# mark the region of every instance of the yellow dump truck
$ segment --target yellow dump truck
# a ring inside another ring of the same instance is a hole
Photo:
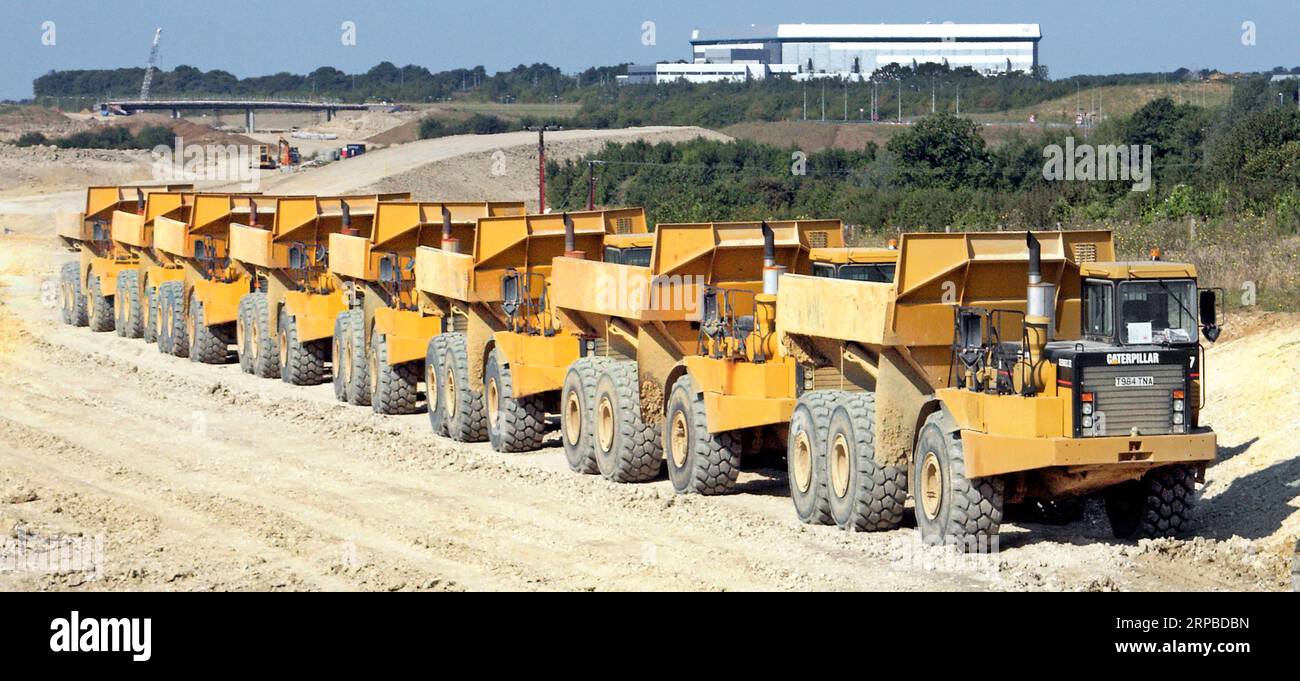
[[[277,198],[271,225],[230,224],[229,254],[232,261],[252,280],[254,290],[240,301],[236,326],[236,346],[242,371],[265,378],[279,378],[292,385],[316,385],[327,379],[327,363],[332,360],[333,336],[338,316],[347,310],[347,299],[339,279],[328,271],[328,237],[334,233],[370,236],[379,202],[387,200],[409,200],[409,194],[330,197],[298,196]]]
[[[229,258],[231,224],[254,226],[273,223],[277,199],[273,196],[231,194],[197,194],[185,220],[159,216],[153,222],[154,247],[165,254],[180,267],[184,277],[160,285],[158,289],[160,327],[157,340],[160,351],[204,363],[223,363],[229,360],[230,346],[236,342],[236,326],[243,298],[251,291],[253,278]]]
[[[348,301],[348,310],[337,317],[334,338],[336,396],[353,404],[371,405],[376,413],[401,414],[417,412],[419,404],[419,388],[430,338],[442,331],[441,320],[428,315],[421,307],[415,287],[415,261],[417,248],[458,248],[460,242],[474,243],[475,220],[495,216],[524,214],[523,202],[380,202],[369,235],[336,233],[329,234],[329,271],[342,281]]]
[[[757,447],[766,427],[784,425],[795,400],[796,366],[778,352],[773,325],[773,276],[784,270],[812,273],[811,249],[843,247],[843,231],[840,221],[761,222],[658,225],[649,257],[636,265],[562,257],[554,259],[552,289],[556,313],[581,332],[589,351],[570,366],[561,396],[561,432],[569,465],[574,471],[603,474],[614,481],[633,482],[656,478],[666,457],[670,479],[676,491],[709,494],[725,493],[735,485],[746,436]]]
[[[190,189],[192,185],[159,185],[155,186],[89,186],[84,211],[60,221],[56,228],[57,235],[68,249],[79,254],[78,262],[66,263],[61,270],[60,299],[63,321],[70,325],[89,326],[94,332],[114,331],[118,314],[116,309],[119,275],[124,272],[135,272],[140,265],[139,253],[130,250],[114,240],[112,228],[115,213],[122,212],[144,216],[149,195],[158,192],[176,192]],[[127,329],[133,328],[136,322],[132,320]]]
[[[1196,486],[1216,452],[1215,433],[1200,424],[1202,350],[1199,332],[1212,342],[1218,335],[1213,292],[1198,292],[1194,266],[1162,262],[1117,263],[1110,232],[1074,231],[1043,233],[910,234],[903,236],[893,283],[783,275],[779,279],[777,327],[784,353],[800,365],[803,381],[786,452],[791,461],[790,491],[801,519],[861,530],[886,530],[899,525],[910,486],[922,539],[969,549],[985,547],[997,536],[1006,504],[1057,504],[1096,491],[1104,492],[1113,531],[1119,537],[1172,535],[1185,528]]]
[[[573,258],[600,257],[606,254],[631,257],[638,238],[645,240],[647,224],[642,208],[556,214],[497,217],[479,220],[472,247],[465,254],[449,248],[421,248],[417,251],[415,273],[421,308],[441,325],[440,332],[428,342],[426,357],[430,420],[434,431],[461,441],[489,440],[498,451],[529,451],[542,445],[546,413],[555,411],[566,371],[583,353],[582,331],[553,309],[552,261],[565,254]],[[589,282],[573,281],[564,286],[590,286]]]

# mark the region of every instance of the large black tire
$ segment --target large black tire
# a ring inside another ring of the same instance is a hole
[[[798,519],[805,524],[824,525],[834,524],[829,505],[827,453],[827,435],[836,392],[824,391],[807,391],[798,400],[790,422],[787,445],[787,468],[790,493]]]
[[[248,374],[253,374],[253,354],[252,335],[249,330],[252,323],[251,310],[251,293],[240,298],[236,326],[236,351],[241,372]]]
[[[103,296],[100,276],[92,273],[89,278],[88,293],[88,324],[92,332],[108,332],[114,330],[114,303],[111,297]]]
[[[901,524],[907,495],[907,466],[880,465],[875,458],[875,396],[871,392],[839,393],[829,422],[826,456],[829,505],[834,522],[843,529],[854,531],[879,531],[895,529]]]
[[[489,354],[485,368],[484,385],[484,400],[487,411],[489,441],[498,452],[527,452],[540,448],[545,432],[545,421],[546,415],[542,396],[538,395],[516,398],[514,394],[512,375],[509,367],[502,364],[498,352],[494,349]]]
[[[157,286],[149,286],[146,291],[145,312],[145,319],[142,334],[143,340],[148,344],[154,344],[158,342],[161,312]]]
[[[248,319],[245,325],[246,342],[240,344],[242,348],[245,344],[250,348],[252,373],[258,377],[271,379],[280,377],[280,365],[277,339],[270,331],[270,305],[267,295],[264,291],[255,291],[242,298],[247,301]]]
[[[159,286],[159,294],[161,307],[160,332],[158,343],[160,352],[182,358],[187,357],[189,349],[182,298],[184,289],[184,282],[172,281]]]
[[[373,411],[378,414],[397,415],[416,413],[418,406],[418,386],[423,370],[422,361],[415,361],[394,365],[388,364],[388,346],[384,335],[375,331],[372,335],[367,361],[370,382],[371,404]]]
[[[189,341],[189,356],[192,362],[208,364],[220,364],[227,362],[229,350],[226,338],[216,329],[207,325],[203,305],[195,291],[190,296],[190,305],[186,328]]]
[[[432,337],[428,343],[425,362],[426,408],[432,431],[437,435],[448,436],[448,426],[445,420],[446,416],[445,410],[439,409],[439,402],[446,398],[446,369],[443,363],[443,356],[445,352],[445,338],[441,333]]]
[[[964,551],[988,552],[992,550],[1002,522],[1004,497],[1004,480],[997,477],[967,478],[965,473],[964,450],[959,431],[952,426],[950,420],[941,411],[930,415],[921,431],[914,459],[912,485],[916,508],[916,517],[922,540],[931,545],[953,545]]]
[[[575,361],[568,369],[561,393],[561,437],[568,466],[572,471],[582,474],[595,474],[600,472],[595,453],[595,390],[601,369],[608,359],[595,356],[586,356]]]
[[[325,341],[315,341],[303,342],[299,340],[296,319],[282,309],[279,321],[279,363],[281,379],[286,383],[299,386],[318,385],[325,381],[325,365],[328,360],[329,346]]]
[[[360,309],[352,309],[346,313],[348,318],[344,344],[343,369],[348,403],[359,406],[370,406],[372,401],[370,389],[369,371],[364,330],[364,311]]]
[[[672,390],[663,427],[663,449],[671,483],[677,492],[710,495],[729,493],[734,489],[739,474],[743,440],[739,431],[709,433],[703,398],[696,391],[692,378],[688,374],[679,379]]]
[[[641,414],[637,362],[625,361],[608,361],[603,365],[595,390],[595,399],[591,404],[595,411],[595,430],[596,458],[599,470],[608,480],[621,483],[645,482],[656,479],[662,470],[663,454],[662,444],[656,428],[645,424]]]
[[[1189,465],[1168,465],[1148,471],[1142,479],[1114,486],[1106,492],[1106,508],[1114,536],[1121,539],[1176,537],[1190,529],[1192,509],[1195,503],[1195,470]]]
[[[115,312],[115,330],[119,336],[127,338],[142,338],[144,322],[139,290],[139,270],[123,270],[117,274],[117,293],[114,298]]]
[[[463,442],[480,442],[487,439],[487,417],[482,393],[474,388],[470,376],[466,335],[462,333],[441,334],[444,338],[441,366],[446,368],[444,375],[451,385],[445,386],[436,407],[439,412],[438,419],[446,424],[448,436],[455,440]]]
[[[80,279],[80,266],[76,261],[63,264],[61,271],[60,293],[61,313],[63,323],[74,326],[88,326],[88,306],[86,296],[81,286]]]
[[[345,311],[337,315],[331,342],[331,371],[334,394],[337,400],[343,402],[347,402],[347,378],[344,372],[347,343],[346,339],[350,324],[349,312]]]

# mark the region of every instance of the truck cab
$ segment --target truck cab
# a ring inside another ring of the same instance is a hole
[[[813,262],[811,276],[877,283],[893,283],[897,266],[898,250],[890,248],[843,247],[839,248],[815,248],[810,250],[810,257]]]
[[[1131,436],[1183,434],[1197,430],[1200,401],[1200,374],[1203,355],[1199,340],[1202,333],[1212,342],[1219,336],[1213,292],[1198,293],[1196,269],[1194,265],[1154,261],[1146,262],[1082,263],[1081,267],[1082,289],[1080,339],[1049,342],[1044,354],[1056,367],[1058,385],[1072,389],[1073,437]]]

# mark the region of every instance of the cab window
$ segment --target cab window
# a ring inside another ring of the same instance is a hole
[[[879,283],[890,283],[894,282],[895,264],[846,264],[839,268],[838,278],[848,280]]]
[[[812,272],[813,276],[820,277],[831,278],[835,278],[835,267],[829,264],[815,263],[814,262]]]
[[[1101,281],[1089,281],[1085,284],[1084,297],[1084,329],[1085,335],[1096,338],[1107,339],[1113,338],[1114,330],[1114,288],[1112,283]]]

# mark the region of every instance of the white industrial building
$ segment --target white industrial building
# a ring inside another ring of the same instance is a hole
[[[680,80],[694,82],[745,81],[784,73],[798,79],[826,77],[868,78],[875,70],[893,63],[908,66],[930,63],[946,63],[953,69],[968,67],[986,76],[1010,72],[1032,72],[1038,64],[1038,44],[1042,37],[1039,24],[783,24],[723,32],[693,31],[691,64],[663,64],[629,67],[629,75],[621,80],[628,84],[656,84]]]

